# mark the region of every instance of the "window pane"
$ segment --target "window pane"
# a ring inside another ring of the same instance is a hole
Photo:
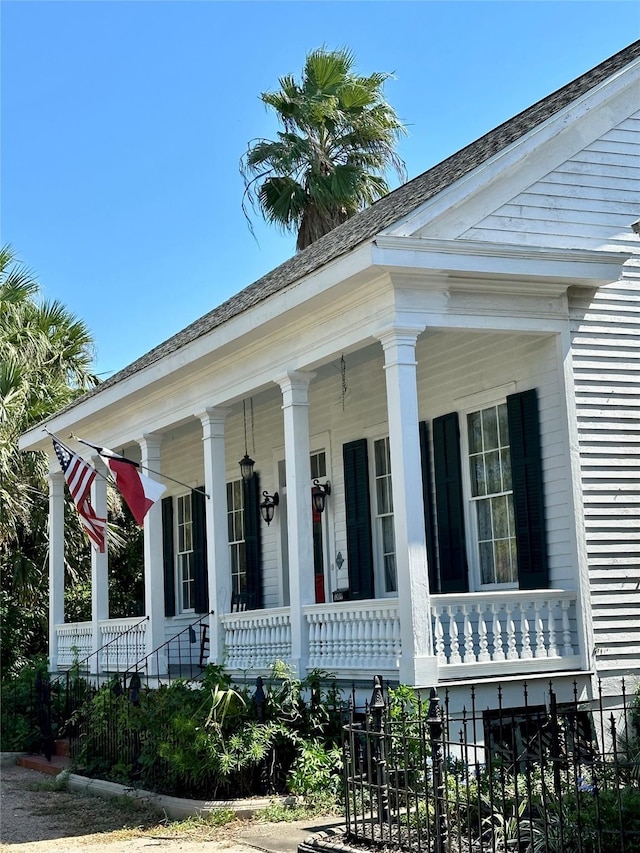
[[[506,539],[509,535],[508,519],[507,500],[505,495],[497,498],[492,499],[493,536],[497,539]]]
[[[388,554],[395,551],[394,533],[393,522],[393,517],[388,516],[381,519],[382,523],[383,553]]]
[[[515,537],[515,526],[514,513],[513,498],[512,494],[507,496],[507,506],[508,516],[509,532],[511,537]]]
[[[484,460],[482,455],[478,455],[470,458],[469,462],[470,466],[471,486],[472,496],[481,496],[486,494],[485,469]]]
[[[502,487],[504,491],[512,491],[511,461],[511,456],[509,448],[500,451],[502,470],[502,474],[503,482]]]
[[[377,508],[378,514],[384,514],[392,512],[390,488],[390,481],[385,477],[376,480],[377,504]]]
[[[497,415],[495,407],[491,407],[483,410],[482,415],[484,451],[491,450],[498,448]]]
[[[382,439],[375,442],[374,446],[375,452],[375,472],[377,476],[389,473],[388,456],[388,439]]]
[[[384,567],[385,571],[385,586],[386,592],[397,592],[397,579],[395,555],[391,555],[385,557]]]
[[[483,584],[494,583],[493,546],[493,545],[490,541],[484,543],[480,543],[479,549],[481,576],[481,580]]]
[[[493,494],[502,491],[502,482],[500,466],[500,455],[499,451],[493,451],[485,454],[486,476],[486,494]]]
[[[496,574],[496,581],[499,583],[508,583],[514,580],[511,569],[511,560],[510,543],[508,539],[496,541],[495,546]]]
[[[469,449],[470,453],[478,453],[482,451],[482,437],[481,416],[481,412],[475,412],[467,415]]]
[[[499,437],[500,447],[508,447],[510,442],[509,443],[508,420],[507,407],[506,403],[498,405],[498,415]]]
[[[311,479],[321,478],[326,476],[326,457],[324,451],[310,455]]]
[[[482,500],[477,502],[478,531],[478,537],[480,541],[492,540],[492,529],[491,522],[490,501],[488,500]]]

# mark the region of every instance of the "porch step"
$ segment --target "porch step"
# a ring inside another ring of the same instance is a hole
[[[63,756],[53,755],[49,762],[44,756],[38,755],[27,755],[18,757],[18,765],[25,768],[35,770],[48,775],[57,775],[69,765],[70,758]]]
[[[59,739],[54,742],[54,752],[50,761],[43,755],[25,755],[18,758],[18,765],[30,769],[35,770],[48,775],[57,775],[69,765],[70,761],[70,747],[68,739]]]

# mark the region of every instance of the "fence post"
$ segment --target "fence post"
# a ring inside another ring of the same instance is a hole
[[[370,706],[372,717],[372,728],[374,740],[374,745],[372,761],[377,795],[378,811],[378,818],[381,824],[387,821],[389,816],[388,805],[384,732],[383,714],[385,710],[385,704],[382,687],[382,677],[378,675],[373,678],[374,683]]]
[[[444,761],[443,748],[443,728],[440,701],[436,690],[433,686],[430,691],[430,701],[427,721],[432,762],[435,820],[434,853],[445,853],[448,834],[447,813],[444,792],[443,765]]]

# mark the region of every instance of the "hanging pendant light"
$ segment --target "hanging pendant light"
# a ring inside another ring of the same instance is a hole
[[[248,481],[252,478],[254,471],[254,467],[255,463],[253,459],[250,458],[246,452],[244,456],[239,462],[241,473],[242,478],[244,481]]]
[[[246,404],[243,399],[243,417],[244,435],[245,453],[243,458],[239,462],[242,478],[246,483],[253,477],[255,461],[249,457],[247,446],[247,433],[246,410]]]

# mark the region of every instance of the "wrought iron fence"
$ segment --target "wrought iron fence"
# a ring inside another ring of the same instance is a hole
[[[544,704],[532,704],[526,684],[517,706],[505,707],[503,691],[498,687],[492,707],[479,711],[473,688],[462,711],[455,713],[448,690],[440,697],[433,688],[428,700],[412,700],[406,692],[383,691],[381,680],[377,676],[370,703],[359,709],[353,701],[343,730],[346,827],[350,841],[381,847],[428,853],[597,853],[640,853],[640,734],[630,712],[624,687],[618,708],[606,708],[601,695],[589,702],[579,701],[576,684],[569,702],[560,702],[551,683]]]

